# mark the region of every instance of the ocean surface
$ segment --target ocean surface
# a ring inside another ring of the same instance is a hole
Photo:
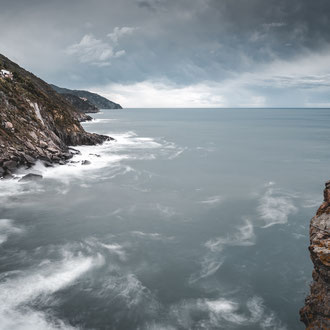
[[[68,165],[46,168],[39,164],[27,172],[43,173],[44,179],[36,182],[0,181],[0,330],[32,329],[252,329],[305,329],[299,319],[299,310],[309,289],[312,267],[307,248],[309,221],[322,201],[323,185],[330,177],[330,110],[322,109],[127,109],[119,111],[102,110],[92,122],[83,124],[86,130],[109,135],[117,140],[100,146],[77,147],[81,152]],[[81,165],[82,160],[89,160],[91,164]]]

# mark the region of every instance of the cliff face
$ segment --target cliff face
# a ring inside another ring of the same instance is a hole
[[[83,98],[87,99],[90,103],[99,109],[122,109],[122,107],[118,104],[111,101],[106,98],[99,95],[95,93],[92,93],[88,91],[80,90],[71,90],[66,88],[62,88],[54,85],[50,85],[57,93],[62,94],[70,94]]]
[[[311,259],[314,265],[313,277],[313,281],[310,288],[310,294],[305,300],[305,305],[300,311],[301,321],[305,324],[307,329],[330,329],[330,181],[327,181],[324,193],[324,201],[318,210],[315,217],[312,218],[310,225],[310,244],[309,248]]]
[[[101,143],[109,137],[85,132],[78,121],[86,119],[86,115],[78,112],[74,107],[54,91],[47,83],[28,72],[0,54],[0,71],[4,69],[12,73],[10,77],[0,76],[0,177],[10,175],[18,166],[25,165],[29,166],[34,163],[36,159],[41,159],[47,162],[60,162],[71,157],[68,145],[91,144]]]

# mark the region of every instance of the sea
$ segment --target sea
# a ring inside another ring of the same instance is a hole
[[[78,146],[81,154],[74,156],[68,164],[48,168],[39,163],[30,169],[21,169],[13,180],[0,180],[0,330],[91,329],[252,329],[305,329],[299,318],[299,311],[309,290],[313,268],[309,256],[309,222],[321,203],[324,184],[330,177],[330,109],[126,109],[115,111],[103,110],[83,125],[87,131],[106,134],[116,139],[97,146]],[[42,174],[43,180],[19,182],[19,178],[30,172]]]

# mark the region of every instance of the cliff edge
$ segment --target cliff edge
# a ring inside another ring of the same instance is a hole
[[[314,265],[313,276],[313,280],[310,287],[310,294],[305,300],[305,305],[300,311],[301,321],[305,324],[307,329],[330,329],[330,180],[325,184],[324,195],[324,201],[318,210],[315,217],[312,218],[310,225],[310,244],[309,248],[311,259]]]
[[[111,138],[105,136],[86,132],[81,125],[80,121],[87,119],[86,115],[80,112],[61,96],[54,91],[48,84],[31,73],[25,70],[4,56],[0,54],[0,177],[10,176],[19,166],[32,166],[37,159],[43,160],[46,165],[54,162],[61,163],[72,157],[72,150],[70,151],[69,146],[86,144],[91,145],[100,143]]]

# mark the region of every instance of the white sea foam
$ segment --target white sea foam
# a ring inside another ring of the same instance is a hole
[[[53,167],[46,167],[40,162],[28,170],[20,169],[16,174],[16,180],[0,180],[0,202],[7,202],[19,196],[35,193],[39,193],[44,191],[43,181],[37,182],[18,182],[19,179],[28,173],[32,173],[41,174],[46,179],[55,180],[67,185],[74,179],[85,180],[81,183],[85,185],[88,180],[95,181],[95,179],[102,180],[111,179],[121,175],[125,175],[136,171],[133,167],[127,164],[127,161],[134,160],[151,160],[157,157],[164,157],[169,159],[172,155],[175,159],[177,151],[181,149],[174,144],[163,140],[158,141],[149,137],[139,137],[135,132],[129,131],[129,132],[109,134],[116,141],[107,141],[101,145],[91,146],[80,146],[74,147],[81,152],[75,156],[65,165],[57,165]],[[64,187],[62,187],[57,190],[61,194],[69,191]],[[107,167],[107,171],[99,171]]]
[[[296,195],[285,192],[279,189],[274,189],[274,183],[271,184],[263,196],[259,199],[259,205],[257,209],[259,216],[265,223],[264,228],[266,228],[276,224],[283,224],[287,223],[289,215],[297,212],[297,209],[294,203],[293,199],[297,197]]]
[[[307,198],[303,201],[302,206],[302,207],[307,208],[316,208],[320,206],[322,202],[322,199],[318,196],[314,198]]]
[[[93,119],[89,121],[83,122],[83,126],[88,126],[90,124],[107,123],[114,122],[112,121],[117,121],[117,119],[103,118],[93,118]],[[88,131],[88,128],[87,129]]]
[[[264,303],[262,298],[256,296],[251,298],[246,302],[246,306],[248,310],[248,313],[239,312],[240,304],[235,301],[230,300],[222,298],[215,300],[205,300],[205,304],[209,310],[210,324],[214,327],[220,327],[224,321],[237,325],[258,325],[263,329],[286,329],[276,317],[274,313],[266,310]]]
[[[236,228],[236,232],[230,235],[223,237],[219,237],[209,240],[205,243],[205,247],[209,250],[200,261],[200,271],[191,275],[189,279],[189,283],[192,284],[200,280],[211,276],[217,272],[225,261],[225,256],[220,253],[228,246],[251,246],[255,244],[255,237],[254,228],[252,222],[248,218],[244,218],[244,223]]]
[[[177,215],[177,212],[175,211],[173,207],[166,206],[159,203],[156,203],[156,208],[161,214],[161,215],[166,217],[167,218],[173,217],[173,216]]]
[[[10,235],[21,234],[23,231],[23,229],[14,225],[14,221],[10,219],[0,219],[0,245],[6,242]]]
[[[148,307],[152,301],[156,306],[157,303],[152,294],[141,282],[134,274],[130,273],[128,274],[116,274],[110,275],[106,281],[104,281],[101,291],[97,293],[99,296],[106,297],[112,301],[123,301],[128,309],[136,307],[138,305],[142,307]]]
[[[211,206],[213,206],[221,203],[224,199],[222,196],[218,195],[214,196],[212,196],[207,198],[207,199],[200,201],[199,203]]]
[[[64,254],[64,258],[61,262],[49,263],[50,262],[42,263],[35,269],[27,272],[27,274],[14,274],[15,276],[7,278],[0,283],[0,317],[1,321],[0,326],[0,330],[11,329],[72,329],[72,327],[57,319],[52,318],[52,316],[40,311],[38,311],[30,307],[37,298],[38,306],[48,301],[52,294],[71,285],[82,275],[94,267],[99,267],[104,263],[104,259],[100,254],[95,257],[74,256],[67,252]]]
[[[266,308],[261,297],[255,296],[245,301],[242,299],[231,299],[220,297],[217,299],[207,299],[185,300],[171,307],[169,313],[169,323],[185,329],[197,328],[200,329],[220,329],[235,328],[241,326],[249,326],[249,328],[262,329],[271,329],[284,330],[286,328],[275,315],[275,313]],[[197,315],[200,320],[196,322]]]
[[[211,276],[217,272],[220,268],[224,262],[225,257],[220,257],[216,256],[213,254],[207,254],[202,260],[200,263],[201,269],[200,271],[196,273],[191,275],[189,279],[189,283],[192,284],[200,280],[208,277]]]
[[[158,233],[147,233],[139,231],[132,231],[131,233],[132,235],[144,238],[147,238],[153,240],[173,240],[174,238],[173,236],[167,237],[169,236],[164,236]]]
[[[220,237],[210,240],[205,243],[205,246],[213,252],[221,251],[227,246],[250,246],[255,244],[255,235],[253,225],[249,219],[245,219],[244,224],[238,227],[237,226],[237,230],[234,234],[224,237]]]

